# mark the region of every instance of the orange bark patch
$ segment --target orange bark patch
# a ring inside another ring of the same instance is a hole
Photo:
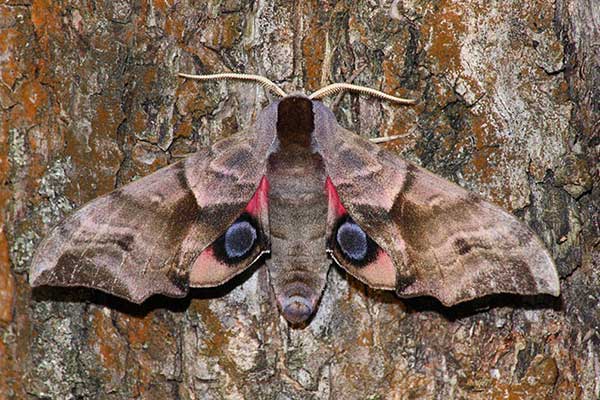
[[[490,118],[490,114],[480,114],[470,113],[470,131],[473,135],[475,147],[471,161],[465,168],[465,173],[472,176],[477,176],[480,183],[490,183],[496,178],[493,166],[497,162],[501,152],[499,148],[503,145],[503,139],[493,134],[494,126],[489,123]]]
[[[474,156],[472,162],[478,172],[489,171],[489,164],[487,156],[489,155],[489,151],[486,151],[483,147],[484,142],[488,136],[487,129],[487,119],[484,117],[478,116],[474,116],[471,120],[471,131],[475,138],[475,142],[478,149],[477,153]]]
[[[406,148],[411,146],[414,141],[414,137],[409,136],[410,129],[414,127],[416,119],[415,112],[407,111],[401,108],[394,111],[392,115],[392,120],[385,123],[385,131],[380,134],[383,136],[393,136],[398,135],[405,136],[383,145],[390,150],[395,150],[399,152]]]
[[[367,347],[372,347],[374,343],[373,332],[371,329],[363,331],[358,337],[357,340],[357,344]]]
[[[26,39],[16,29],[6,29],[0,32],[0,59],[0,78],[4,84],[10,88],[12,88],[17,79],[22,78],[21,69],[17,57],[17,49],[22,48],[26,43]]]
[[[95,336],[90,336],[91,341],[90,345],[99,347],[98,348],[101,360],[105,368],[110,370],[119,369],[118,361],[118,355],[120,351],[124,351],[122,344],[117,338],[117,333],[109,318],[107,318],[101,310],[97,309],[93,313],[93,327]]]
[[[177,137],[184,137],[188,138],[191,137],[193,130],[193,126],[191,121],[189,120],[184,120],[175,126],[174,136]]]
[[[177,107],[180,113],[184,115],[189,114],[196,116],[204,115],[208,113],[214,106],[210,97],[205,94],[209,92],[211,84],[200,83],[186,79],[177,89],[177,94],[178,98]]]
[[[462,17],[458,14],[446,3],[442,2],[439,6],[439,10],[429,15],[427,22],[421,26],[428,31],[422,32],[423,36],[431,38],[429,54],[437,60],[438,68],[440,72],[450,70],[456,71],[460,69],[460,38],[461,34],[465,33],[466,29],[462,21]]]
[[[456,95],[452,89],[447,83],[446,76],[431,76],[429,79],[435,92],[436,103],[443,106],[456,101]]]
[[[8,245],[6,237],[4,233],[4,223],[3,218],[0,214],[0,321],[7,322],[11,322],[13,317],[14,293],[15,295],[14,279],[11,272],[10,267],[8,251]],[[4,208],[5,202],[0,198],[0,208]]]
[[[144,85],[151,86],[155,84],[157,79],[157,71],[155,67],[152,67],[145,70],[143,75],[143,79]]]
[[[8,146],[0,146],[0,321],[8,322],[12,321],[15,291],[15,283],[10,268],[8,244],[6,236],[4,232],[5,220],[4,222],[5,213],[10,197],[10,192],[6,184],[9,177]],[[8,143],[8,129],[0,129],[0,143]],[[0,371],[4,368],[0,361]],[[0,348],[0,356],[2,355],[2,348]],[[5,125],[0,122],[0,126]],[[1,361],[4,358],[0,357]]]
[[[222,22],[222,27],[220,41],[220,46],[223,48],[231,48],[237,39],[240,37],[241,33],[242,22],[239,14],[229,14],[225,16]]]
[[[172,2],[171,1],[163,0],[153,0],[153,5],[155,10],[160,12],[164,14],[170,7]]]
[[[309,36],[305,38],[302,44],[302,49],[306,67],[306,90],[311,91],[316,90],[321,86],[322,70],[327,38],[326,33],[323,29],[318,29],[312,32]]]
[[[97,107],[95,117],[91,124],[94,132],[110,132],[112,138],[116,135],[118,126],[123,120],[124,116],[118,102],[116,101],[100,102]]]
[[[216,357],[220,366],[229,377],[235,379],[241,375],[239,368],[235,361],[235,357],[227,350],[230,343],[231,335],[231,330],[226,328],[222,323],[218,316],[210,309],[208,301],[204,300],[200,300],[191,302],[189,311],[200,315],[205,326],[202,339],[207,345],[204,349],[198,352],[200,357]]]
[[[11,368],[10,358],[7,349],[7,347],[0,335],[0,371],[3,371],[0,375],[0,393],[10,393],[8,378],[9,378],[9,374],[7,373]]]
[[[426,397],[431,394],[430,386],[431,387],[435,384],[430,377],[415,373],[403,374],[394,372],[394,376],[390,386],[389,393],[387,398],[394,400],[409,399],[415,399],[428,398]],[[399,367],[397,371],[402,371]]]
[[[179,40],[183,39],[183,32],[184,34],[185,25],[182,20],[178,19],[175,15],[168,14],[166,18],[165,27],[165,32],[167,36],[173,37]]]
[[[20,103],[23,105],[24,113],[23,117],[32,124],[36,122],[39,110],[47,105],[48,95],[43,86],[37,81],[31,81],[23,84],[20,89],[17,98],[20,99]]]
[[[153,316],[150,314],[142,318],[134,317],[123,317],[123,321],[124,321],[126,325],[127,339],[130,344],[134,347],[143,345],[148,341],[152,334],[151,330],[152,326]]]
[[[411,93],[405,90],[400,87],[400,78],[405,69],[404,56],[409,38],[408,34],[404,34],[400,39],[395,42],[389,55],[382,63],[383,76],[384,80],[383,87],[383,91],[390,94],[401,97],[411,97]]]
[[[62,35],[62,26],[61,19],[62,11],[56,4],[58,3],[48,0],[33,0],[31,8],[31,19],[38,38],[39,43],[44,50],[48,50],[48,46],[51,36],[58,36]]]
[[[138,110],[134,115],[132,119],[132,126],[134,131],[133,133],[137,135],[141,135],[143,133],[147,126],[147,117],[144,111],[140,110]]]
[[[298,7],[302,7],[302,13],[308,17],[306,25],[303,29],[311,34],[305,35],[301,44],[302,57],[305,62],[304,72],[306,79],[304,89],[308,92],[319,89],[324,84],[323,80],[329,78],[323,75],[323,64],[331,60],[325,60],[328,39],[329,21],[323,22],[319,19],[319,12],[322,12],[325,5],[314,1],[309,2],[299,3]]]
[[[514,384],[499,382],[491,391],[490,395],[492,399],[524,400],[527,399],[547,399],[552,395],[554,386],[558,377],[558,370],[556,362],[553,358],[544,358],[539,354],[531,364],[526,374],[521,381]]]
[[[190,306],[191,309],[201,315],[207,329],[206,334],[207,334],[203,339],[211,344],[206,349],[207,355],[220,357],[226,359],[224,356],[223,351],[227,346],[229,342],[229,331],[224,328],[221,322],[211,309],[209,307],[207,301],[193,301]],[[228,370],[236,369],[233,366],[228,365]],[[230,362],[232,360],[226,360]]]
[[[0,5],[0,21],[2,22],[2,26],[5,27],[13,26],[16,24],[16,20],[15,16],[14,9],[11,7]]]

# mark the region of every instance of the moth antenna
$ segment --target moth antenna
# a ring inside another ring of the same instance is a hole
[[[178,73],[179,76],[190,79],[201,80],[219,80],[228,79],[248,81],[253,81],[257,82],[270,91],[277,95],[281,97],[286,97],[287,95],[281,88],[274,83],[268,79],[262,76],[250,74],[226,73],[215,74],[209,75],[195,75],[182,73]]]
[[[402,104],[412,105],[416,103],[416,100],[396,97],[385,93],[378,90],[362,86],[345,83],[334,83],[318,90],[310,95],[308,99],[321,99],[329,95],[344,91],[352,91],[377,97],[386,100]]]

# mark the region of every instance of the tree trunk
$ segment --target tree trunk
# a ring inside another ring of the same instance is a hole
[[[520,2],[446,1],[269,2],[232,0],[201,2],[136,1],[62,2],[8,0],[0,8],[0,318],[0,398],[103,399],[256,399],[408,399],[600,399],[600,268],[598,214],[598,150],[600,119],[600,9],[593,0],[529,0]],[[88,289],[30,289],[27,272],[37,244],[50,228],[80,205],[250,125],[269,98],[263,88],[242,83],[199,83],[180,80],[176,72],[215,73],[228,71],[262,74],[291,91],[311,92],[328,83],[349,81],[418,100],[416,107],[397,106],[376,99],[350,94],[329,101],[341,125],[365,137],[403,135],[383,146],[509,209],[533,228],[551,250],[561,277],[561,298],[496,296],[447,308],[430,299],[399,300],[391,293],[371,290],[333,266],[317,315],[306,329],[291,329],[278,314],[265,268],[257,268],[219,289],[193,290],[186,299],[153,298],[140,306]]]

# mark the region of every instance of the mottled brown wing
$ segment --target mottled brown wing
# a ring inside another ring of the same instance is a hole
[[[450,182],[410,163],[403,161],[384,149],[340,127],[327,110],[320,112],[315,135],[318,149],[324,159],[326,170],[347,212],[390,257],[396,269],[395,273],[369,271],[369,265],[358,268],[351,265],[343,265],[352,273],[367,283],[377,287],[395,287],[397,294],[402,297],[430,295],[449,305],[493,293],[511,293],[528,294],[547,293],[557,296],[559,292],[559,281],[554,263],[541,242],[529,228],[507,212]],[[384,258],[379,257],[375,260],[381,265]],[[373,285],[370,276],[378,277]]]
[[[169,166],[88,203],[56,227],[40,245],[34,257],[30,274],[31,285],[80,286],[95,288],[140,303],[154,293],[178,297],[186,295],[189,286],[206,286],[211,283],[217,284],[238,273],[256,259],[258,253],[268,250],[268,242],[262,239],[249,258],[230,265],[220,265],[219,278],[215,279],[205,275],[206,271],[197,270],[191,283],[190,274],[197,259],[246,208],[258,213],[259,225],[266,221],[264,210],[260,210],[252,200],[265,171],[265,158],[273,137],[273,130],[259,123],[253,131],[241,133],[200,151],[185,160]]]

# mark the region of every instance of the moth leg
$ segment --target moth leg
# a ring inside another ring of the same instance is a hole
[[[373,143],[375,143],[379,144],[389,142],[397,139],[406,137],[408,135],[404,134],[406,135],[399,135],[387,136],[375,138],[370,138],[369,140]]]

